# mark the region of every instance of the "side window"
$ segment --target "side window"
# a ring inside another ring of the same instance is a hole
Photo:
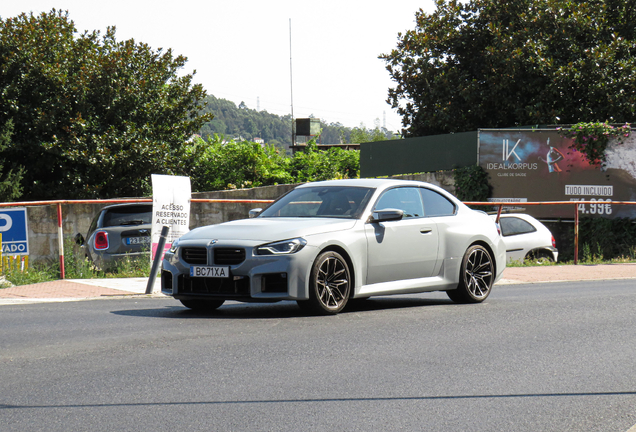
[[[398,187],[386,191],[379,199],[375,207],[376,210],[380,210],[389,208],[402,210],[404,213],[404,218],[422,217],[424,215],[421,197],[418,191],[418,188],[408,187]]]
[[[499,220],[503,236],[509,236],[528,233],[536,231],[536,228],[525,220],[515,217],[503,217]]]
[[[455,214],[455,206],[452,202],[442,195],[432,190],[424,188],[420,188],[421,193],[424,206],[424,213],[426,217],[443,216],[450,216]]]

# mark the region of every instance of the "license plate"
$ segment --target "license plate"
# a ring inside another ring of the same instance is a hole
[[[222,278],[226,278],[230,276],[229,267],[209,266],[191,266],[190,269],[190,277],[201,277]]]
[[[145,236],[143,237],[132,237],[126,238],[126,244],[129,245],[146,244],[150,244],[150,238],[149,236]]]

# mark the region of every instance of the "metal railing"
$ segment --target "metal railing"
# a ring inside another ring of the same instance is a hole
[[[103,204],[126,203],[153,202],[152,198],[140,198],[138,199],[104,199],[82,200],[59,200],[22,202],[0,203],[0,208],[10,207],[48,206],[55,205],[57,209],[58,235],[58,241],[60,268],[60,278],[65,279],[63,233],[62,224],[63,220],[62,205],[67,204]],[[636,202],[618,201],[560,201],[538,202],[472,202],[468,201],[463,204],[478,206],[489,206],[498,208],[497,222],[504,207],[510,207],[544,205],[568,205],[573,206],[574,230],[574,265],[578,264],[579,230],[579,205],[596,205],[601,204],[605,205],[609,204],[614,205],[636,205]],[[270,199],[211,199],[191,198],[190,203],[239,203],[268,204],[274,201]],[[0,257],[2,256],[0,248]]]
[[[0,208],[9,207],[49,206],[57,206],[58,244],[60,269],[60,278],[65,280],[63,229],[63,221],[62,204],[105,204],[128,203],[153,202],[153,198],[140,198],[138,199],[103,199],[81,200],[61,200],[39,201],[0,203]],[[275,200],[251,199],[203,199],[191,198],[190,203],[251,203],[268,204]],[[0,257],[2,257],[1,242],[0,244]]]
[[[549,202],[490,202],[486,203],[482,202],[463,202],[467,205],[484,206],[494,206],[498,207],[498,211],[496,221],[498,221],[504,206],[510,207],[542,205],[570,205],[574,207],[573,213],[574,223],[574,265],[578,264],[579,234],[579,205],[596,205],[600,204],[605,205],[636,205],[636,202],[618,201],[551,201]]]

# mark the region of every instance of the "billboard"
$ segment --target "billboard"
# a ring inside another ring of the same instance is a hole
[[[479,134],[479,164],[489,175],[493,191],[491,200],[515,203],[514,209],[542,218],[559,217],[569,219],[574,218],[574,206],[566,205],[534,206],[523,206],[523,202],[560,201],[591,201],[595,203],[578,205],[579,215],[615,218],[623,217],[636,218],[636,205],[612,205],[612,201],[636,201],[636,139],[633,135],[621,143],[611,138],[606,153],[608,162],[602,167],[592,165],[578,152],[571,149],[572,139],[563,137],[554,129],[480,129]]]

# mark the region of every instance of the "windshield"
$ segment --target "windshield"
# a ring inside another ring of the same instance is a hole
[[[315,186],[295,189],[282,197],[261,213],[258,217],[324,217],[356,219],[361,216],[374,190],[374,188],[342,186]]]

